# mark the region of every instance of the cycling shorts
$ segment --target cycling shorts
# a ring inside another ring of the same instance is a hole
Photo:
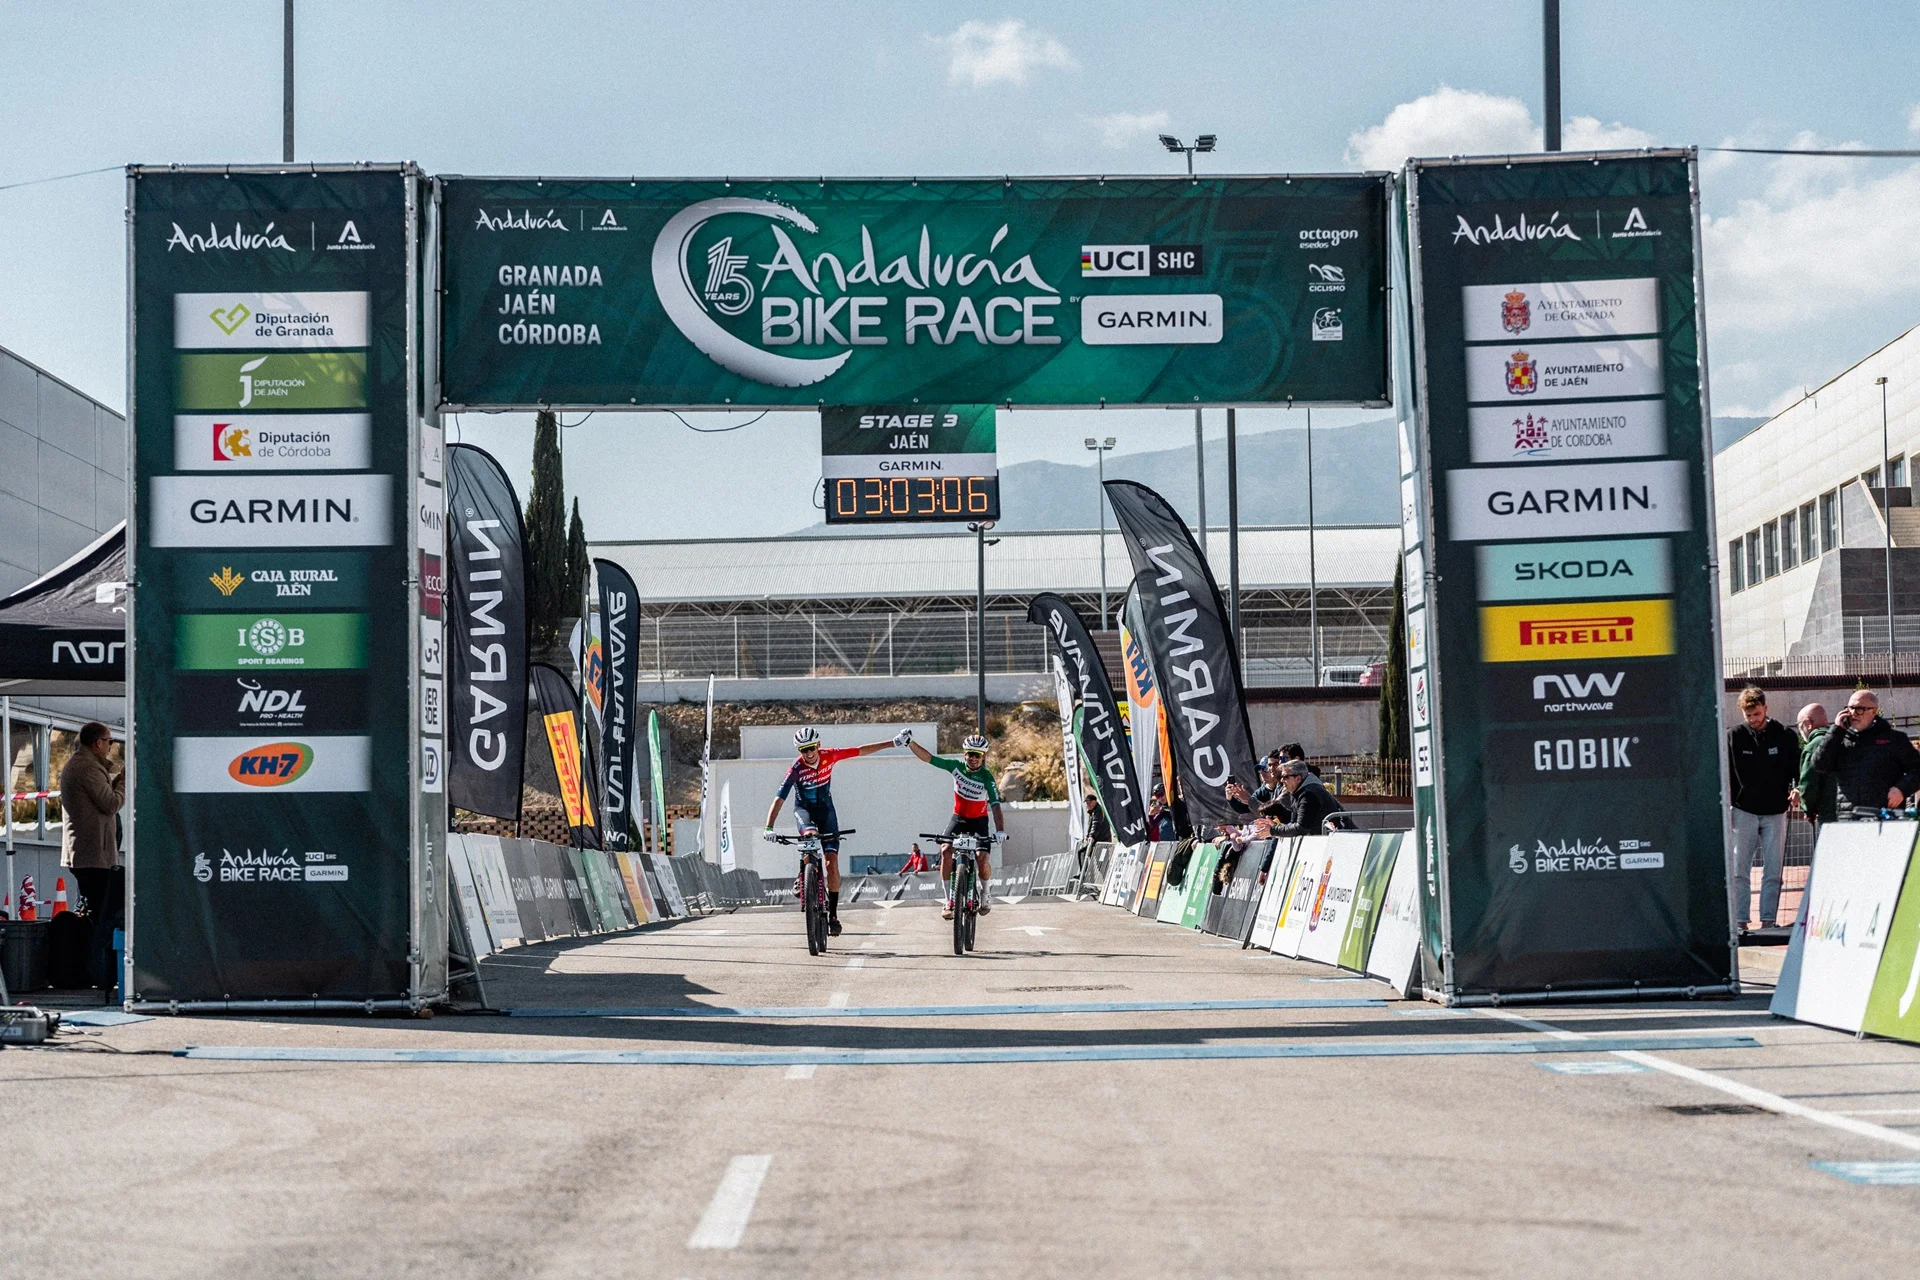
[[[823,836],[821,843],[823,854],[837,854],[840,844],[839,833],[840,825],[833,805],[830,800],[826,804],[813,807],[797,804],[794,809],[797,829],[803,834],[808,832],[823,833],[836,833]]]
[[[954,814],[950,819],[946,832],[947,836],[960,835],[971,835],[987,838],[992,835],[988,816],[970,817]],[[978,852],[982,857],[987,853],[988,849],[983,848]]]

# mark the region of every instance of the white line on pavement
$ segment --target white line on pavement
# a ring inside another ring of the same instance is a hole
[[[804,1080],[811,1079],[815,1072],[817,1064],[807,1063],[800,1063],[789,1066],[783,1077],[788,1080]]]
[[[872,949],[877,946],[877,941],[870,939],[861,943],[861,950]]]
[[[844,968],[851,970],[856,970],[864,967],[867,957],[856,955],[848,961]]]
[[[850,993],[845,991],[836,991],[831,994],[827,1005],[832,1008],[842,1008],[847,1007],[850,997]]]
[[[732,1159],[700,1221],[688,1241],[689,1249],[733,1249],[740,1243],[771,1162],[771,1154],[739,1155]]]
[[[1800,1118],[1857,1135],[1887,1142],[1913,1150],[1920,1150],[1920,1135],[1905,1133],[1835,1112],[1822,1111],[1757,1088],[1636,1050],[1617,1050],[1613,1056],[1679,1077],[1731,1095],[1751,1104],[1776,1113]],[[1475,1012],[1528,1028],[1555,1039],[1576,1041],[1588,1039],[1584,1034],[1562,1030],[1545,1023],[1503,1010],[1480,1009]]]

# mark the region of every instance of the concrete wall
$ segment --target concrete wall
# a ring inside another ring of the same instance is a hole
[[[824,746],[831,749],[862,745],[893,738],[902,728],[913,730],[916,742],[932,751],[941,750],[935,743],[937,727],[933,722],[902,722],[885,724],[825,724],[817,726]],[[779,759],[785,764],[795,757],[793,734],[801,726],[793,724],[740,726],[740,759]]]
[[[1260,755],[1287,742],[1300,742],[1311,756],[1370,753],[1378,749],[1378,699],[1370,697],[1362,699],[1259,701],[1249,703],[1249,721],[1256,750]]]

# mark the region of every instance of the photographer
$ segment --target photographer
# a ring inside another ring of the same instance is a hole
[[[1841,818],[1875,818],[1882,808],[1898,811],[1920,786],[1920,754],[1909,739],[1879,715],[1877,696],[1864,688],[1855,692],[1815,751],[1813,771],[1831,778],[1837,792],[1837,807]]]

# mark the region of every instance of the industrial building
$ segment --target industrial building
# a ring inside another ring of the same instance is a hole
[[[1864,672],[1887,670],[1890,611],[1900,671],[1920,670],[1920,510],[1912,506],[1912,461],[1920,449],[1920,328],[1888,343],[1720,452],[1714,463],[1715,508],[1722,559],[1723,650],[1730,674],[1820,674],[1844,666]]]

